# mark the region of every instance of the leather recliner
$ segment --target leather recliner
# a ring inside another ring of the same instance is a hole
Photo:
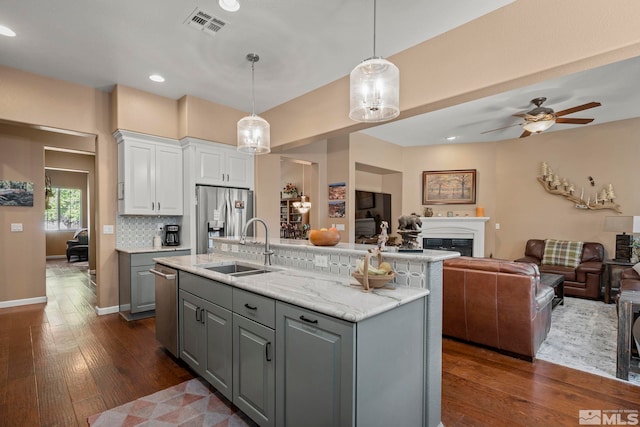
[[[604,270],[604,246],[596,242],[584,242],[580,263],[576,268],[552,265],[542,265],[541,263],[544,256],[545,244],[545,240],[539,239],[529,239],[526,244],[524,257],[514,260],[518,262],[533,263],[539,266],[539,272],[546,273],[559,274],[564,276],[564,296],[570,296],[597,299],[601,299],[601,281]]]
[[[460,257],[443,261],[443,335],[494,348],[506,353],[529,360],[533,360],[538,349],[548,334],[551,324],[552,301],[554,296],[554,289],[541,283],[537,265],[485,258]]]

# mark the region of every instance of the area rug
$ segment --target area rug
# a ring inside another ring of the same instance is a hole
[[[553,310],[551,329],[548,336],[539,349],[536,355],[538,359],[603,376],[616,379],[617,333],[617,317],[615,304],[605,304],[601,301],[595,301],[578,298],[565,297],[565,305],[559,305]],[[640,375],[630,373],[629,382],[640,386]]]
[[[109,427],[156,426],[160,427],[179,426],[240,427],[256,425],[234,406],[216,392],[212,392],[198,379],[193,379],[109,410],[92,416],[88,418],[89,425],[95,427]]]

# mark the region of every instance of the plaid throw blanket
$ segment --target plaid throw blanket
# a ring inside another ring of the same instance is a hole
[[[546,239],[543,258],[541,264],[546,265],[564,266],[574,268],[576,268],[580,263],[582,252],[584,242],[568,241]]]

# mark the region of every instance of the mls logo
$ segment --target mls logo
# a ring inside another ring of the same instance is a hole
[[[579,410],[579,425],[601,425],[601,410]]]

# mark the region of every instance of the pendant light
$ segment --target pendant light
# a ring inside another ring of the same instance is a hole
[[[259,61],[259,55],[251,53],[245,57],[251,63],[252,75],[252,114],[239,120],[237,124],[237,151],[255,154],[266,154],[270,152],[270,126],[268,122],[262,118],[255,115],[255,101],[254,78],[254,64]]]
[[[381,57],[377,57],[375,52],[376,24],[376,0],[374,0],[373,39],[373,56],[357,65],[350,74],[350,111],[349,116],[352,120],[360,122],[378,122],[390,120],[398,116],[400,112],[399,105],[399,69],[392,63]]]
[[[299,213],[303,214],[307,213],[310,209],[311,207],[311,203],[305,200],[308,199],[304,193],[305,173],[305,163],[302,163],[302,171],[303,187],[301,195],[301,201],[293,203],[293,207],[297,209]]]

